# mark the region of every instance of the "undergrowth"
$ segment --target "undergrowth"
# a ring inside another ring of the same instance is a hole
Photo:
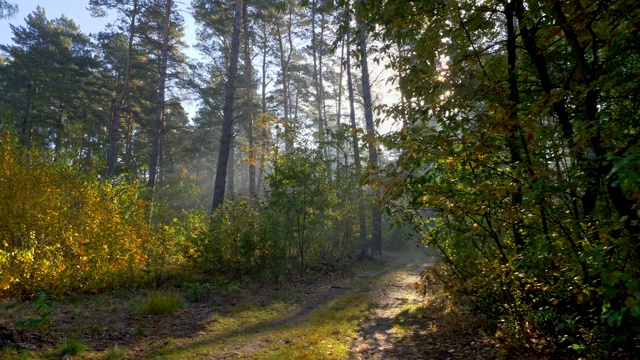
[[[165,315],[172,314],[184,308],[184,304],[180,294],[166,291],[150,291],[145,298],[140,300],[134,304],[133,313],[140,315]]]

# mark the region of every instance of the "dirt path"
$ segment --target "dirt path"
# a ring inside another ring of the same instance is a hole
[[[359,335],[355,342],[349,346],[353,352],[357,353],[355,359],[377,359],[388,358],[392,353],[398,339],[392,336],[392,320],[409,303],[416,303],[420,300],[415,290],[404,288],[418,280],[418,273],[423,266],[434,263],[434,256],[425,254],[422,250],[410,249],[399,252],[387,252],[374,264],[352,276],[339,278],[317,286],[309,287],[308,298],[299,309],[271,322],[263,323],[261,327],[268,328],[275,326],[293,326],[304,322],[320,307],[341,296],[346,296],[351,292],[361,291],[365,286],[372,289],[369,294],[378,305],[367,318],[359,329]],[[225,353],[209,358],[213,360],[236,358],[253,358],[257,352],[269,346],[263,342],[254,339],[242,345],[236,344],[233,352]]]
[[[350,291],[355,289],[360,286],[365,282],[377,277],[384,278],[385,285],[383,291],[376,291],[372,296],[381,301],[387,301],[393,294],[388,291],[387,284],[397,290],[398,287],[402,287],[403,293],[410,294],[412,291],[404,291],[404,285],[415,282],[416,281],[420,266],[432,263],[434,261],[432,256],[418,250],[405,251],[401,252],[386,252],[383,256],[382,264],[380,266],[366,270],[352,277],[341,278],[323,285],[316,288],[314,296],[306,302],[303,308],[296,312],[292,313],[277,321],[276,324],[293,324],[304,320],[316,309],[329,301]],[[395,280],[403,282],[401,286],[384,276],[391,271]],[[388,308],[392,304],[386,304]]]
[[[340,277],[323,276],[320,280],[295,281],[283,286],[249,286],[213,302],[212,298],[186,303],[184,309],[171,315],[140,315],[131,310],[147,296],[145,291],[132,292],[128,291],[80,297],[76,300],[58,304],[49,326],[23,331],[15,341],[15,348],[31,351],[34,356],[55,354],[55,348],[69,339],[78,339],[89,346],[88,355],[92,358],[102,358],[106,351],[117,345],[126,350],[124,360],[155,357],[216,359],[237,358],[258,358],[273,347],[286,345],[291,339],[266,339],[279,328],[304,328],[312,322],[308,318],[326,304],[358,294],[375,301],[376,306],[360,325],[359,334],[353,344],[348,344],[350,337],[339,343],[348,346],[356,354],[355,359],[370,359],[393,358],[398,339],[395,333],[393,319],[408,304],[419,301],[413,289],[405,290],[405,285],[416,282],[420,266],[433,262],[431,257],[414,248],[400,252],[386,252],[382,258],[355,267],[352,274]],[[15,304],[8,303],[0,305],[0,327],[10,328],[21,318],[38,316],[33,312],[33,304]],[[0,347],[0,359],[6,354]],[[16,352],[12,358],[22,358]]]
[[[410,305],[419,305],[422,299],[412,285],[419,280],[419,273],[423,266],[433,265],[436,261],[434,256],[423,255],[419,256],[412,254],[396,255],[396,264],[406,264],[397,267],[392,271],[385,274],[371,291],[370,295],[375,299],[378,305],[363,322],[359,329],[359,335],[352,346],[354,353],[353,359],[407,359],[407,352],[412,352],[410,344],[400,344],[401,330],[395,327],[396,317]],[[413,358],[421,358],[416,354],[411,354]]]

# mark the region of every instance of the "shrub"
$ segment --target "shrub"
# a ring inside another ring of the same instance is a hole
[[[140,186],[119,180],[105,181],[92,171],[81,171],[61,159],[54,160],[49,152],[21,148],[6,134],[0,141],[0,232],[0,296],[30,296],[43,292],[58,294],[70,291],[95,292],[119,286],[136,284],[148,277],[149,273],[179,260],[169,255],[177,245],[172,240],[181,238],[174,233],[174,228],[164,227],[154,230],[148,224],[148,204],[141,199]]]

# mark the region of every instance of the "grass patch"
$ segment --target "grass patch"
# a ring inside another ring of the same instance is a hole
[[[168,292],[152,291],[142,300],[134,303],[133,313],[140,315],[165,315],[172,314],[184,308],[184,304],[179,294]]]
[[[376,304],[368,295],[368,289],[362,289],[347,294],[331,301],[319,308],[306,320],[290,326],[286,326],[273,329],[273,334],[269,339],[275,343],[269,351],[254,355],[256,359],[286,359],[290,358],[319,359],[348,359],[351,353],[348,347],[357,333],[358,324]]]
[[[242,358],[263,359],[286,359],[290,358],[321,359],[345,359],[350,357],[349,346],[356,335],[358,324],[366,315],[369,310],[375,305],[368,295],[368,290],[362,289],[347,294],[326,303],[311,314],[308,318],[290,325],[277,322],[284,315],[295,311],[290,304],[278,302],[265,307],[259,304],[250,302],[239,304],[236,310],[226,315],[215,313],[210,317],[208,326],[209,334],[187,343],[176,343],[174,348],[161,351],[158,355],[165,359],[199,358],[224,353]],[[237,344],[249,344],[250,353],[237,353]]]
[[[70,356],[75,356],[80,355],[86,351],[87,347],[81,340],[72,339],[60,345],[58,349],[57,354],[61,358],[67,358]]]
[[[412,329],[411,323],[417,319],[421,319],[425,317],[425,309],[423,304],[407,304],[404,308],[392,321],[392,326],[394,330],[399,336],[404,337],[411,335]]]
[[[7,360],[13,360],[32,359],[31,353],[27,350],[23,350],[21,351],[17,349],[14,345],[8,345],[0,348],[0,359]]]
[[[172,347],[163,349],[153,355],[167,359],[204,358],[208,357],[225,356],[232,358],[263,359],[347,359],[352,355],[349,348],[357,334],[359,323],[375,305],[369,294],[372,283],[360,283],[354,289],[323,304],[304,319],[297,318],[291,325],[281,319],[286,316],[304,311],[309,301],[308,297],[289,293],[285,294],[279,298],[269,297],[264,301],[249,300],[241,302],[236,305],[221,312],[213,312],[206,323],[207,331],[198,337],[186,340],[176,340]]]
[[[103,359],[108,360],[115,360],[124,358],[125,354],[125,349],[117,344],[108,349],[105,353],[103,357]]]

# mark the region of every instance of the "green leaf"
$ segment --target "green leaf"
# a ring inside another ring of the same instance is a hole
[[[618,311],[613,311],[609,313],[608,314],[607,319],[607,323],[610,327],[615,328],[620,326],[622,321],[622,314]]]

